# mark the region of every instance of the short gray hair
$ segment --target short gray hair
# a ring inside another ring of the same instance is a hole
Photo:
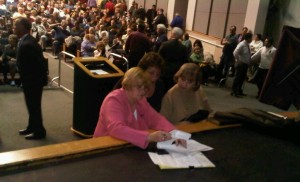
[[[163,24],[158,24],[157,27],[157,29],[161,30],[166,31],[166,26]]]
[[[183,30],[181,28],[175,27],[172,29],[172,37],[176,39],[182,38],[181,37],[183,33]]]

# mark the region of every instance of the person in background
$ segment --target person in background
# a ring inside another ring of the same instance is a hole
[[[251,53],[252,55],[258,51],[261,47],[263,47],[262,35],[260,34],[256,34],[255,33],[254,38],[250,44]]]
[[[144,55],[146,53],[150,51],[151,42],[149,38],[146,36],[145,31],[145,24],[140,23],[140,24],[136,25],[138,26],[138,30],[130,34],[125,44],[125,50],[128,55],[129,67],[133,67],[137,66],[137,65],[140,60]]]
[[[243,93],[242,87],[247,75],[248,66],[251,60],[251,52],[249,44],[251,43],[252,39],[252,34],[250,33],[246,33],[244,36],[244,40],[238,44],[236,48],[233,53],[234,56],[236,60],[236,74],[234,80],[233,79],[232,90],[231,95],[235,97],[244,96],[246,96],[247,95]]]
[[[129,36],[132,32],[132,30],[129,26],[126,30],[126,34],[122,35],[122,38],[123,42],[126,42]],[[123,46],[124,49],[125,45],[125,43]]]
[[[166,34],[167,29],[164,24],[158,24],[156,30],[157,36],[154,40],[154,38],[152,39],[153,45],[153,51],[158,52],[159,49],[162,43],[168,40],[167,33]]]
[[[166,119],[152,108],[145,98],[149,84],[149,75],[142,69],[138,67],[133,67],[125,73],[122,83],[122,88],[113,91],[107,95],[103,102],[100,110],[99,119],[94,133],[94,137],[107,136],[111,136],[128,142],[134,145],[144,149],[152,142],[158,142],[170,140],[171,136],[169,132],[175,129],[175,126],[173,125]],[[181,143],[186,147],[186,140],[175,140],[179,143]],[[158,131],[150,133],[146,130],[153,129]]]
[[[208,102],[208,99],[203,89],[200,85],[201,81],[201,76],[200,67],[193,63],[184,63],[180,68],[178,72],[174,75],[174,79],[176,83],[165,95],[163,98],[160,113],[164,116],[170,121],[175,124],[180,123],[184,123],[197,122],[203,119],[205,119],[212,110]]]
[[[145,72],[149,74],[150,78],[150,83],[149,88],[146,94],[146,96],[147,100],[152,107],[158,112],[160,111],[161,106],[161,102],[165,92],[165,88],[164,83],[160,79],[161,69],[162,71],[164,65],[164,61],[161,56],[157,53],[153,52],[149,52],[143,56],[138,65],[138,67],[142,68]],[[117,89],[122,87],[121,83],[123,79],[122,77],[115,86],[114,89]]]
[[[204,56],[203,49],[200,48],[202,47],[196,46],[193,48],[193,53],[190,55],[189,60],[191,62],[198,64],[200,67],[201,62],[202,64],[204,60]]]
[[[167,19],[164,14],[164,10],[162,9],[158,9],[157,12],[157,16],[154,18],[153,23],[154,27],[157,27],[158,24],[164,24],[166,28],[167,26]]]
[[[16,19],[14,23],[14,32],[20,39],[18,44],[17,55],[17,64],[20,76],[26,104],[29,115],[28,125],[25,129],[19,130],[19,135],[26,135],[24,139],[33,140],[45,138],[46,134],[46,131],[43,125],[41,102],[42,98],[43,86],[47,85],[48,78],[47,77],[47,68],[45,65],[45,59],[43,56],[42,48],[40,46],[36,41],[35,38],[30,35],[31,27],[31,22],[26,18],[21,17]]]
[[[192,55],[190,57],[190,62],[192,62],[196,64],[200,67],[202,77],[201,84],[208,85],[208,79],[210,75],[211,67],[209,60],[205,60],[204,57],[204,53],[200,51],[204,51],[199,46],[195,46],[197,47],[194,47]]]
[[[82,57],[92,57],[94,56],[94,52],[96,48],[95,36],[92,34],[86,34],[84,37],[84,39],[82,43],[81,44],[81,53]]]
[[[3,66],[4,70],[3,69],[4,82],[7,82],[8,78],[7,79],[7,74],[9,71],[11,78],[10,86],[15,86],[15,74],[17,70],[16,60],[17,52],[17,43],[18,39],[17,35],[13,34],[10,34],[8,38],[8,43],[10,44],[5,45],[4,48],[2,55]]]
[[[192,43],[190,39],[189,38],[189,34],[187,33],[186,32],[183,36],[182,44],[186,47],[188,55],[190,56],[192,53]]]
[[[172,29],[171,34],[171,38],[163,43],[162,44],[158,52],[163,58],[165,61],[165,66],[163,71],[162,72],[162,80],[163,80],[167,90],[171,88],[174,84],[173,79],[172,79],[174,75],[184,63],[188,62],[188,54],[186,48],[179,40],[182,36],[183,32],[181,28],[176,27]]]
[[[193,47],[199,46],[202,50],[204,53],[203,49],[203,45],[201,41],[202,40],[196,39],[193,44]]]
[[[149,24],[149,28],[152,32],[154,30],[155,32],[155,26],[154,28],[152,23],[154,19],[157,15],[156,5],[154,4],[153,4],[151,9],[148,9],[146,13],[147,20],[148,26]]]
[[[263,85],[264,82],[271,65],[271,64],[276,53],[276,49],[273,45],[273,41],[274,42],[272,37],[267,37],[264,42],[264,46],[255,53],[251,58],[252,62],[258,62],[259,64],[257,71],[254,78],[253,79],[253,83],[254,81],[257,85],[258,89],[257,99],[258,98],[261,92]]]
[[[61,23],[51,24],[53,25],[49,26],[53,28],[53,40],[54,38],[53,45],[53,51],[55,56],[56,59],[59,53],[62,49],[63,43],[64,43],[66,38],[71,35],[70,31],[69,31],[65,20],[62,20]]]
[[[105,45],[103,41],[98,41],[96,44],[96,50],[94,52],[94,57],[100,57],[98,56],[106,57]]]
[[[233,69],[234,67],[235,60],[234,59],[233,52],[235,49],[238,43],[238,37],[236,34],[236,25],[235,27],[234,25],[230,27],[230,34],[221,40],[221,45],[223,45],[222,54],[219,65],[218,64],[216,76],[216,81],[218,82],[222,79],[226,78],[229,70],[230,68]],[[232,74],[229,76],[233,76],[234,75],[234,71],[232,69]]]
[[[261,34],[255,34],[253,39],[251,43],[250,42],[251,55],[255,54],[262,46],[263,48],[263,43]],[[248,81],[251,83],[252,80],[253,82],[253,77],[254,77],[258,67],[258,64],[253,63],[249,65],[247,76],[248,77]]]
[[[244,37],[247,32],[248,34],[248,28],[247,27],[243,27],[242,30],[242,32],[236,36],[238,36],[238,43],[242,42],[245,38],[246,37]]]
[[[183,29],[183,20],[184,22],[182,15],[181,17],[179,13],[176,13],[175,16],[171,22],[170,26],[173,28],[176,27]]]

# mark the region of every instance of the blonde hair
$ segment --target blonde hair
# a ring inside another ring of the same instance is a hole
[[[143,85],[147,88],[149,87],[150,83],[150,79],[148,74],[142,69],[138,67],[133,67],[126,71],[126,72],[123,79],[122,84],[122,88],[124,88],[126,90],[131,90],[137,83],[141,85]]]
[[[85,34],[84,38],[90,41],[95,41],[95,35],[91,34]]]
[[[200,88],[201,80],[201,75],[200,68],[197,64],[193,63],[184,63],[176,73],[174,76],[174,80],[177,84],[179,76],[180,77],[183,77],[188,80],[194,82],[193,89],[195,91],[196,91]]]

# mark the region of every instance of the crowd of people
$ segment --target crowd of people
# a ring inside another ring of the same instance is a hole
[[[215,76],[217,81],[228,76],[229,67],[233,69],[236,62],[236,74],[232,88],[232,96],[239,96],[244,95],[242,87],[247,75],[248,65],[253,62],[259,64],[257,72],[252,79],[257,83],[260,94],[263,81],[269,68],[276,50],[272,45],[274,40],[270,37],[265,39],[265,46],[263,46],[260,34],[256,34],[255,38],[252,42],[252,35],[245,26],[241,34],[236,34],[236,26],[231,26],[229,35],[222,39],[221,44],[224,45],[220,65],[216,65],[212,54],[205,52],[201,41],[197,40],[192,43],[188,33],[184,33],[184,24],[183,19],[178,12],[170,23],[171,31],[168,37],[168,22],[163,9],[157,9],[154,4],[151,9],[146,10],[135,2],[128,8],[124,0],[102,0],[100,4],[95,0],[82,0],[78,1],[66,0],[49,0],[33,1],[21,0],[17,3],[2,7],[4,1],[0,1],[0,8],[10,13],[12,21],[16,21],[21,17],[26,18],[31,24],[31,34],[39,44],[43,52],[50,46],[55,56],[65,47],[70,50],[80,50],[81,57],[88,57],[99,56],[108,57],[110,52],[122,54],[128,58],[128,69],[124,77],[104,101],[101,108],[98,124],[95,131],[94,137],[109,135],[126,140],[145,149],[149,142],[163,141],[170,139],[169,131],[175,129],[174,124],[195,122],[205,119],[213,110],[210,106],[202,85],[208,85],[209,77]],[[2,56],[4,71],[4,81],[8,80],[7,73],[11,76],[11,85],[15,85],[14,76],[18,69],[17,64],[18,50],[17,37],[12,30],[6,28],[2,33],[2,40],[6,35],[9,43],[2,48]],[[46,130],[42,127],[42,134],[30,137],[34,139],[45,138]],[[28,127],[19,134],[29,134],[33,129]],[[154,133],[144,132],[148,129],[160,130]],[[40,83],[37,91],[41,98]],[[29,89],[26,83],[23,88]],[[22,77],[28,76],[20,72]]]

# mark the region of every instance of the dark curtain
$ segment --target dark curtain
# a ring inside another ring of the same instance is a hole
[[[300,29],[287,26],[284,26],[282,32],[278,48],[272,64],[264,84],[259,100],[264,103],[272,105],[284,110],[288,110],[292,103],[298,109],[300,109]]]

